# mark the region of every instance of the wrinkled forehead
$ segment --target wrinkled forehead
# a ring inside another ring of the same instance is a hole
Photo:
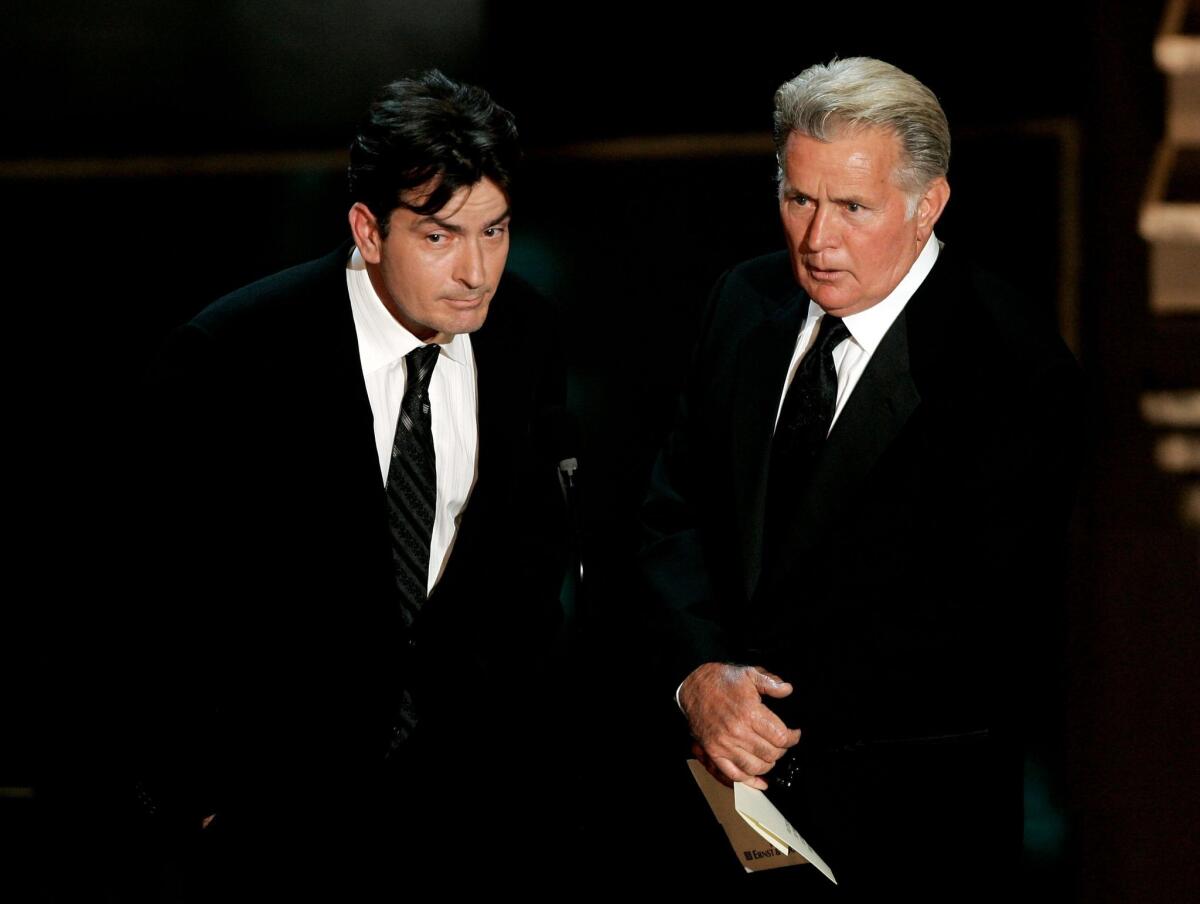
[[[793,130],[789,134],[779,161],[779,177],[781,185],[790,178],[801,177],[801,173],[789,172],[790,152],[797,138],[819,143],[832,149],[833,145],[854,144],[862,145],[866,154],[856,161],[870,168],[874,163],[881,163],[887,166],[887,176],[896,187],[906,190],[904,172],[907,162],[903,145],[899,136],[892,128],[847,120],[833,120],[830,128],[824,131],[820,138],[799,130]],[[859,167],[848,166],[847,171]],[[857,162],[852,158],[846,163]]]

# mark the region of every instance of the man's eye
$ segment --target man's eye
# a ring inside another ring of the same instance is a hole
[[[846,205],[846,209],[851,213],[855,213],[861,210],[861,205],[855,202],[851,202]]]
[[[792,198],[793,203],[802,206],[806,206],[810,200],[807,196],[801,195],[794,195]]]
[[[489,238],[500,237],[505,231],[505,227],[501,226],[493,226],[484,230],[484,235]]]
[[[433,233],[426,236],[427,241],[432,244],[441,244],[445,238],[445,234]]]

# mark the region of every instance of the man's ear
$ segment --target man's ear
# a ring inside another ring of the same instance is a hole
[[[361,256],[365,262],[376,265],[380,263],[383,238],[380,232],[378,221],[372,212],[362,202],[357,202],[349,209],[349,223],[353,238]]]
[[[919,243],[924,242],[933,231],[934,226],[940,217],[950,197],[950,187],[945,177],[938,177],[929,184],[919,201],[915,215],[917,222],[917,239]]]

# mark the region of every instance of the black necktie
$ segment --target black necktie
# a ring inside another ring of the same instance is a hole
[[[429,568],[430,546],[437,502],[435,454],[431,428],[429,385],[439,352],[438,345],[425,345],[405,357],[407,380],[396,429],[387,479],[387,495],[394,567],[404,627],[410,628],[426,599]]]
[[[785,396],[772,443],[768,480],[767,535],[777,535],[777,528],[788,511],[793,511],[797,498],[807,484],[814,461],[829,431],[836,405],[837,391],[837,374],[832,355],[834,348],[850,335],[848,329],[840,318],[827,314],[822,318],[816,341],[800,363]]]
[[[437,502],[435,452],[432,437],[429,386],[439,352],[439,345],[425,345],[411,352],[405,358],[407,380],[394,439],[386,486],[393,563],[402,621],[405,629],[411,629],[427,596],[431,540]],[[396,754],[416,726],[417,714],[411,688],[400,687],[401,698],[398,704],[391,734],[389,756]]]

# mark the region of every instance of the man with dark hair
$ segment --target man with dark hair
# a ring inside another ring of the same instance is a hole
[[[839,877],[837,890],[811,869],[784,871],[772,880],[813,882],[813,898],[978,900],[1011,890],[1020,868],[1021,738],[1028,633],[1054,626],[1055,585],[1071,494],[1079,406],[1077,366],[1050,328],[1028,313],[1021,296],[966,264],[932,232],[949,198],[949,128],[935,95],[913,77],[878,59],[853,58],[811,67],[776,92],[779,209],[788,248],[730,269],[714,289],[677,425],[659,459],[645,513],[644,574],[669,626],[664,651],[696,755],[719,779],[765,790]]]
[[[394,83],[374,101],[353,142],[348,177],[351,198],[366,205],[385,224],[395,206],[405,206],[424,216],[441,210],[459,189],[469,187],[486,177],[507,194],[519,156],[515,123],[507,111],[496,105],[482,88],[456,84],[435,70],[412,80]],[[427,186],[431,189],[419,199],[400,200],[402,195]],[[410,85],[421,85],[419,93]]]
[[[160,687],[143,787],[146,800],[200,838],[199,872],[220,891],[248,878],[362,888],[421,869],[438,870],[461,848],[506,853],[518,807],[514,778],[541,749],[534,709],[524,701],[558,622],[564,523],[556,466],[565,395],[561,351],[549,306],[518,278],[505,275],[513,175],[519,156],[514,118],[480,89],[455,83],[435,70],[389,84],[371,108],[350,151],[350,240],[328,256],[243,287],[203,311],[174,335],[152,379],[152,426],[146,438],[155,598],[149,614],[162,655],[147,680]]]

